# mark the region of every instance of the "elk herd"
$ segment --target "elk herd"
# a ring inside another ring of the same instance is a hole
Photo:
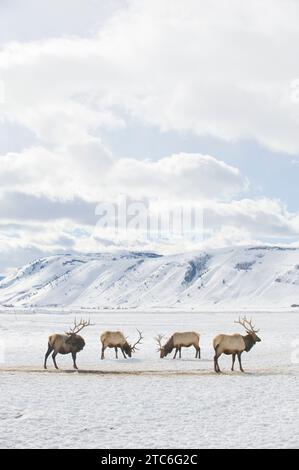
[[[249,352],[256,343],[262,340],[257,336],[258,330],[252,325],[252,321],[245,317],[234,322],[241,325],[245,329],[246,335],[236,334],[229,335],[225,334],[220,334],[215,337],[213,341],[214,355],[214,369],[217,374],[221,372],[219,365],[218,360],[222,354],[228,355],[232,355],[232,365],[231,369],[233,372],[236,356],[237,356],[241,372],[244,372],[241,360],[241,356],[244,351]],[[55,368],[58,369],[56,358],[57,354],[71,354],[73,361],[73,368],[78,369],[76,359],[77,353],[84,349],[85,343],[84,339],[78,333],[86,327],[91,325],[90,320],[86,321],[81,319],[78,323],[75,318],[74,327],[64,334],[52,334],[48,339],[48,347],[44,361],[44,368],[47,369],[47,361],[48,357],[52,352],[52,357]],[[196,352],[195,357],[200,359],[201,355],[200,340],[200,334],[196,332],[177,332],[168,338],[164,345],[162,344],[163,336],[159,335],[155,338],[161,358],[165,357],[174,350],[173,360],[177,357],[178,352],[181,359],[181,349],[193,346]],[[143,338],[142,334],[137,328],[138,336],[136,342],[132,345],[128,342],[128,338],[120,331],[106,331],[101,334],[100,341],[102,346],[101,351],[101,360],[105,359],[105,351],[108,347],[114,349],[117,360],[119,348],[124,358],[131,357],[138,350],[137,345],[140,344]]]

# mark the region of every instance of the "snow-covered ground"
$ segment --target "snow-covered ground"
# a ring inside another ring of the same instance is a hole
[[[42,366],[48,335],[54,332],[64,332],[73,321],[73,314],[20,314],[0,314],[0,447],[41,448],[188,448],[284,447],[291,448],[299,447],[299,324],[297,313],[260,313],[253,315],[255,324],[259,327],[262,341],[248,353],[243,353],[243,367],[247,373],[230,372],[231,357],[220,357],[223,374],[217,376],[213,371],[212,337],[219,332],[242,332],[242,328],[232,322],[238,317],[237,313],[169,313],[125,312],[107,312],[89,315],[95,325],[86,329],[82,334],[86,340],[86,348],[78,356],[79,372],[73,372],[71,356],[58,356],[59,372],[55,371],[50,356],[48,372]],[[195,359],[195,350],[185,349],[181,360],[169,358],[160,360],[153,337],[159,333],[167,335],[177,330],[193,330],[201,332],[202,360]],[[105,361],[100,361],[99,334],[105,329],[123,329],[132,341],[136,336],[136,327],[142,330],[145,340],[133,359],[114,359],[114,352],[109,350]]]

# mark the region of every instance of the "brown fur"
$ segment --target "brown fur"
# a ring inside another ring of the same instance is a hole
[[[136,344],[142,339],[141,333],[138,331],[140,335],[140,339],[133,346],[129,344],[124,334],[120,331],[105,331],[100,338],[102,344],[102,348],[101,359],[104,359],[105,357],[104,353],[106,348],[114,348],[116,357],[118,360],[118,347],[122,353],[124,358],[131,357],[136,348]]]
[[[200,337],[199,333],[193,332],[176,332],[169,338],[165,345],[160,347],[160,357],[163,358],[165,357],[175,349],[175,353],[173,359],[175,359],[178,352],[179,352],[179,358],[181,358],[181,347],[188,347],[193,346],[196,350],[196,357],[200,358],[200,350],[199,341]]]
[[[163,347],[163,351],[164,353],[163,357],[166,356],[173,351],[174,347],[173,337],[172,335]]]
[[[53,352],[52,357],[54,364],[55,368],[58,369],[56,361],[56,355],[59,354],[63,354],[63,355],[71,353],[73,360],[73,368],[78,369],[76,362],[76,354],[83,349],[85,345],[85,341],[80,335],[73,333],[70,334],[54,334],[49,337],[48,342],[48,349],[45,356],[44,364],[44,368],[47,369],[47,359],[49,355]]]
[[[243,336],[243,337],[245,344],[245,351],[248,352],[251,350],[254,345],[256,341],[254,339],[251,334],[247,334],[249,335]]]
[[[237,355],[239,363],[240,369],[244,373],[241,360],[241,356],[244,351],[249,352],[256,343],[262,341],[255,332],[248,333],[245,337],[239,334],[229,335],[219,335],[214,338],[213,343],[215,352],[214,359],[214,369],[217,373],[221,372],[218,362],[219,357],[223,354],[228,355],[232,355],[232,364],[231,371],[235,370],[234,369],[235,358]]]

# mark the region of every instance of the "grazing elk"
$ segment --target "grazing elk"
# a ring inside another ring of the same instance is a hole
[[[77,353],[83,349],[85,345],[85,341],[78,333],[84,328],[90,325],[90,320],[86,321],[81,320],[77,325],[76,318],[74,322],[74,327],[64,334],[54,334],[49,336],[48,343],[48,349],[45,355],[44,368],[47,369],[47,359],[53,350],[52,358],[54,363],[55,368],[58,369],[56,361],[56,356],[59,352],[59,354],[67,354],[71,353],[73,360],[73,365],[74,369],[78,369],[76,362],[76,357]]]
[[[105,359],[104,353],[106,348],[115,348],[116,359],[118,359],[118,349],[119,347],[124,357],[124,358],[131,357],[134,352],[138,350],[137,345],[141,343],[142,338],[142,333],[137,329],[139,336],[138,340],[133,344],[133,346],[128,343],[127,339],[121,331],[106,331],[102,334],[100,338],[102,345],[102,350],[101,359]]]
[[[164,358],[175,349],[175,353],[172,359],[175,359],[178,351],[179,353],[179,358],[181,358],[181,347],[188,347],[192,346],[196,349],[196,353],[195,358],[200,358],[200,345],[199,347],[200,334],[195,332],[176,332],[167,341],[163,347],[162,342],[163,335],[159,335],[155,338],[158,345],[158,350],[160,353],[160,358]]]
[[[215,337],[213,341],[214,351],[215,349],[214,364],[214,368],[217,373],[221,372],[219,366],[218,361],[219,357],[223,354],[232,355],[232,365],[231,370],[234,371],[234,366],[236,355],[238,359],[241,371],[244,372],[241,361],[241,356],[244,351],[249,352],[256,342],[260,342],[261,340],[257,335],[258,330],[256,330],[252,324],[252,320],[248,321],[245,316],[241,321],[240,317],[239,320],[234,322],[240,324],[245,328],[247,335],[245,336],[239,334],[235,334],[231,335],[221,334]]]

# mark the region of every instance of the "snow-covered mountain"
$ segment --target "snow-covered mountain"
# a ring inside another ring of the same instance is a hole
[[[65,254],[52,256],[37,260],[20,269],[13,275],[6,277],[0,281],[0,302],[1,306],[95,308],[137,308],[148,309],[166,307],[178,309],[254,309],[279,309],[299,306],[299,249],[263,246],[253,246],[219,249],[186,254],[163,256],[152,253],[85,254],[79,255]]]

